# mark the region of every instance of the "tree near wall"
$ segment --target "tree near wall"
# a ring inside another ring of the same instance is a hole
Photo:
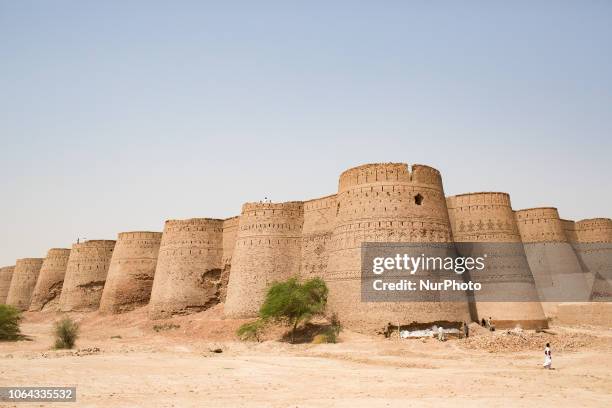
[[[308,322],[313,316],[324,312],[327,301],[328,289],[324,281],[319,278],[314,278],[301,283],[295,278],[291,278],[286,281],[273,283],[267,292],[265,300],[261,307],[259,312],[260,322],[275,321],[283,321],[289,323],[291,327],[291,343],[295,342],[295,331],[299,324]],[[243,335],[250,329],[246,327],[242,327],[238,331],[239,335]],[[258,323],[254,326],[258,328],[262,326]],[[249,325],[253,326],[253,322],[243,326]]]

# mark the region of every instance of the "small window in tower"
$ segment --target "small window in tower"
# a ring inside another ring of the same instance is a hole
[[[423,196],[421,194],[417,194],[414,198],[416,206],[417,205],[421,205],[423,200]]]

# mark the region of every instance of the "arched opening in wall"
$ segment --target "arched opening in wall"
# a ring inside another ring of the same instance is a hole
[[[340,203],[338,203],[337,206],[336,212],[336,216],[340,215],[339,214],[340,208]]]
[[[414,195],[414,200],[416,205],[422,205],[423,199],[424,198],[419,192],[415,197]]]

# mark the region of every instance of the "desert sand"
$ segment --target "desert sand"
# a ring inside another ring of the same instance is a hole
[[[239,341],[232,333],[244,320],[223,319],[222,304],[205,312],[164,320],[148,321],[146,307],[125,314],[105,316],[95,312],[70,315],[81,322],[81,335],[74,350],[53,351],[52,325],[60,313],[27,312],[21,328],[29,340],[0,343],[0,386],[77,386],[77,403],[19,403],[0,406],[157,407],[444,407],[448,406],[531,407],[550,405],[557,407],[608,407],[612,405],[612,330],[586,326],[574,327],[552,326],[549,333],[499,331],[493,334],[473,325],[471,338],[439,342],[434,339],[386,339],[382,336],[343,331],[337,344],[290,344],[278,340],[280,331],[270,334],[271,339],[259,343]],[[544,370],[542,366],[544,342],[550,342],[553,350],[553,370]]]

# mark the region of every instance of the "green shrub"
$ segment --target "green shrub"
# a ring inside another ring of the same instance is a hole
[[[22,318],[21,313],[19,310],[12,306],[0,304],[0,340],[16,340],[21,338],[21,334],[19,325]]]
[[[265,321],[259,319],[252,322],[243,324],[239,328],[236,333],[241,340],[260,341],[263,330],[265,326]]]
[[[181,326],[173,323],[165,323],[163,324],[157,324],[153,326],[153,330],[156,332],[171,330],[179,328]]]
[[[327,301],[328,289],[324,281],[319,278],[314,278],[301,283],[295,278],[291,278],[284,282],[276,282],[268,289],[265,300],[259,311],[260,318],[265,321],[270,319],[275,320],[285,320],[292,326],[291,337],[292,344],[295,339],[295,332],[298,324],[308,322],[314,315],[323,313]]]
[[[74,347],[76,340],[78,336],[79,328],[79,324],[66,315],[65,317],[55,323],[54,334],[55,332],[55,343],[54,347],[57,349],[71,349]]]

